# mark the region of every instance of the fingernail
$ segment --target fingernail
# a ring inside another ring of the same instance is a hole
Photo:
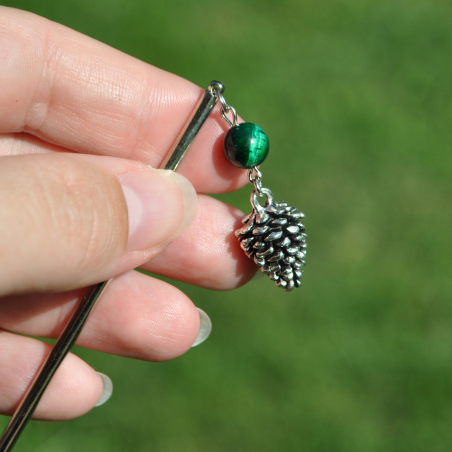
[[[203,342],[208,338],[210,334],[212,329],[212,325],[211,321],[209,317],[204,311],[199,308],[197,308],[200,318],[200,329],[197,337],[195,341],[192,346],[193,347],[197,346]]]
[[[128,251],[135,251],[148,249],[166,244],[184,232],[191,224],[196,216],[197,208],[197,195],[191,183],[181,175],[172,171],[164,170],[149,169],[149,170],[131,172],[119,175],[118,179],[121,184],[127,204],[129,220],[129,228]]]
[[[103,388],[102,393],[100,398],[95,406],[96,407],[98,407],[102,405],[107,402],[110,398],[112,394],[113,390],[113,386],[112,381],[108,376],[102,373],[98,372],[95,372],[101,377]]]

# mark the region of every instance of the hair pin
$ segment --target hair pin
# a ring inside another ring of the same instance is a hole
[[[241,247],[249,258],[253,259],[263,273],[267,274],[277,285],[288,291],[300,286],[307,246],[305,228],[302,222],[304,215],[295,208],[287,205],[284,201],[274,202],[272,192],[262,186],[262,175],[258,167],[265,159],[269,150],[268,138],[260,127],[251,123],[238,123],[236,110],[225,102],[223,95],[224,87],[219,81],[212,81],[191,117],[168,154],[169,156],[161,167],[175,171],[195,137],[216,104],[220,103],[220,114],[230,127],[224,138],[224,151],[227,159],[236,166],[249,170],[249,180],[254,186],[251,197],[252,212],[242,220],[243,226],[235,232]],[[93,307],[107,286],[108,280],[89,287],[74,313],[18,405],[0,440],[0,452],[10,452],[35,410],[41,398],[57,369],[77,339]],[[262,206],[259,202],[259,198],[266,196],[266,201]],[[227,117],[232,112],[232,121]]]

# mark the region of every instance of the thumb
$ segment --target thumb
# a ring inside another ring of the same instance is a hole
[[[170,171],[152,169],[140,163],[118,158],[55,153],[1,157],[0,176],[0,296],[15,293],[70,290],[104,280],[142,264],[154,256],[169,242],[187,229],[196,216],[197,206],[196,191],[183,176]]]

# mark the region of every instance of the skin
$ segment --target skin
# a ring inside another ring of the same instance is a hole
[[[207,120],[177,172],[190,181],[198,194],[198,212],[189,229],[172,241],[162,240],[143,250],[128,250],[127,245],[127,208],[116,175],[159,167],[203,92],[202,88],[120,52],[79,33],[30,13],[0,6],[0,86],[9,88],[0,90],[0,197],[2,205],[0,223],[0,383],[0,414],[11,414],[32,377],[50,349],[47,344],[15,333],[54,338],[58,336],[87,285],[114,277],[90,318],[77,342],[81,346],[108,353],[152,361],[173,360],[191,347],[199,331],[199,315],[191,300],[171,285],[134,271],[136,267],[211,289],[232,289],[248,281],[255,272],[254,264],[243,254],[233,234],[243,215],[240,211],[201,193],[222,193],[241,188],[247,181],[247,172],[230,165],[223,155],[221,138],[227,127],[216,109]],[[102,391],[101,379],[95,371],[78,357],[69,354],[42,399],[34,417],[38,419],[64,420],[80,416],[94,407]],[[176,202],[168,207],[175,215],[184,208]]]

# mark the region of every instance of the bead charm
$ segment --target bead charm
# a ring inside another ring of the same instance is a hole
[[[255,261],[261,272],[265,273],[278,286],[288,292],[300,286],[307,246],[305,228],[303,222],[304,214],[283,201],[273,202],[273,196],[270,190],[262,187],[262,175],[258,167],[267,157],[269,149],[269,144],[267,136],[259,126],[251,123],[244,123],[238,124],[236,111],[233,107],[227,104],[223,96],[224,87],[221,83],[213,81],[210,88],[221,105],[220,111],[221,115],[231,128],[225,135],[223,146],[225,155],[229,162],[238,167],[249,170],[249,180],[254,186],[251,196],[253,211],[242,220],[243,226],[235,231],[241,246],[247,256]],[[266,201],[264,205],[260,204],[258,198],[266,196]],[[228,118],[227,113],[232,113],[232,121]]]
[[[301,285],[302,268],[305,264],[304,258],[306,254],[306,239],[305,228],[302,222],[304,215],[295,208],[287,205],[284,201],[273,203],[271,192],[267,189],[262,189],[263,194],[267,195],[267,201],[264,206],[260,206],[257,201],[257,193],[253,191],[251,197],[251,202],[254,207],[253,212],[242,220],[244,226],[235,232],[246,255],[258,265],[261,271],[286,291],[290,291]]]
[[[249,169],[258,166],[264,161],[268,154],[269,150],[269,144],[267,136],[259,126],[251,123],[242,123],[232,127],[227,133],[224,139],[224,153],[228,160],[234,165],[240,168]]]

